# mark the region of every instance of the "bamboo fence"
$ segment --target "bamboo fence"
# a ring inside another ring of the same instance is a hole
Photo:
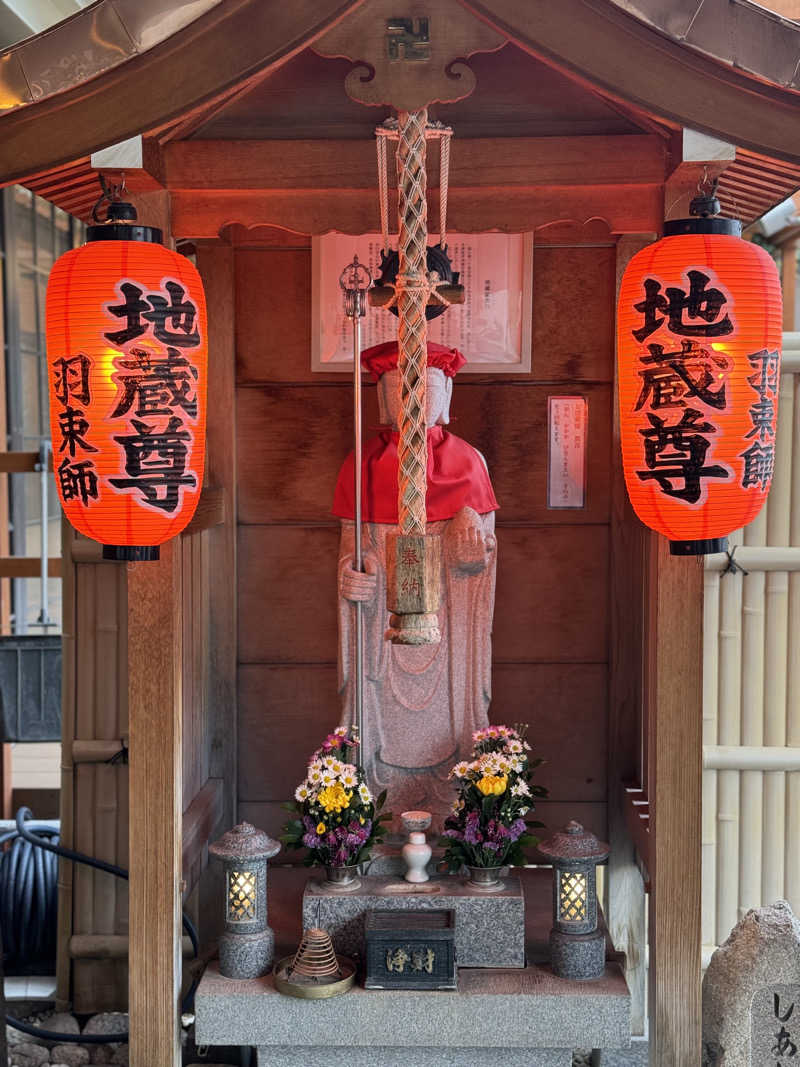
[[[742,571],[727,571],[728,557],[724,554],[707,557],[704,606],[703,807],[703,880],[702,925],[704,963],[747,910],[785,898],[800,912],[800,707],[800,333],[785,333],[773,488],[762,512],[747,528],[732,535],[729,544]]]

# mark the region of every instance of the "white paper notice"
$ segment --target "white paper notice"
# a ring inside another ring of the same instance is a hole
[[[548,452],[548,509],[581,508],[585,507],[586,487],[586,443],[588,423],[588,406],[586,398],[577,396],[549,396],[548,403],[549,447]]]
[[[482,234],[466,235],[448,234],[448,251],[465,291],[465,304],[451,306],[445,314],[429,322],[428,340],[460,349],[468,360],[466,370],[522,371],[530,368],[530,322],[532,310],[532,241],[529,235]],[[312,240],[313,300],[313,369],[344,369],[352,360],[352,324],[344,317],[339,279],[342,268],[353,259],[353,252],[378,277],[381,246],[381,235],[350,236],[331,234]],[[398,319],[386,310],[369,309],[362,323],[362,348],[396,339]]]

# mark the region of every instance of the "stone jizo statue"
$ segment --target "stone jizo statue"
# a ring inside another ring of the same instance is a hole
[[[491,635],[496,576],[495,499],[484,459],[474,447],[447,431],[454,376],[466,360],[458,351],[430,343],[428,347],[427,392],[428,459],[427,531],[442,536],[441,607],[439,613],[441,643],[419,647],[396,645],[385,640],[388,618],[386,603],[386,535],[397,526],[397,456],[399,397],[396,342],[365,350],[361,362],[377,382],[380,419],[387,428],[364,444],[362,472],[363,547],[365,574],[354,571],[354,458],[351,452],[338,475],[333,511],[342,520],[339,568],[339,676],[344,726],[352,722],[355,652],[355,602],[361,602],[364,621],[364,762],[370,785],[377,791],[388,789],[387,806],[396,814],[421,807],[432,812],[437,830],[452,804],[454,793],[446,777],[453,764],[470,754],[473,731],[486,726],[491,692]]]

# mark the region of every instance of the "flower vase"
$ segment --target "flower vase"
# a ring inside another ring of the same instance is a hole
[[[505,887],[499,876],[503,866],[485,867],[468,866],[469,876],[467,883],[469,889],[482,892],[499,892]]]
[[[406,864],[407,870],[404,877],[407,882],[415,884],[424,883],[430,879],[426,868],[432,854],[432,849],[426,841],[425,830],[430,826],[432,817],[430,812],[422,811],[408,811],[401,814],[402,823],[409,835],[409,841],[402,848],[401,853]]]
[[[361,881],[359,877],[359,868],[357,864],[345,865],[328,865],[326,867],[326,879],[324,883],[325,889],[341,892],[353,891],[361,886]]]

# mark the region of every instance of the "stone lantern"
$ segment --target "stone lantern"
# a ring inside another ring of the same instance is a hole
[[[605,968],[605,936],[598,928],[596,877],[597,866],[608,858],[610,847],[576,821],[570,821],[566,827],[538,846],[539,852],[553,862],[554,872],[553,886],[554,924],[550,935],[551,963],[553,971],[559,977],[571,979],[594,979],[602,976]]]
[[[219,941],[220,972],[225,978],[250,978],[263,976],[272,964],[274,952],[274,933],[267,923],[267,861],[280,850],[280,844],[247,822],[243,822],[229,831],[209,847],[209,852],[223,862],[225,883],[225,931]]]

